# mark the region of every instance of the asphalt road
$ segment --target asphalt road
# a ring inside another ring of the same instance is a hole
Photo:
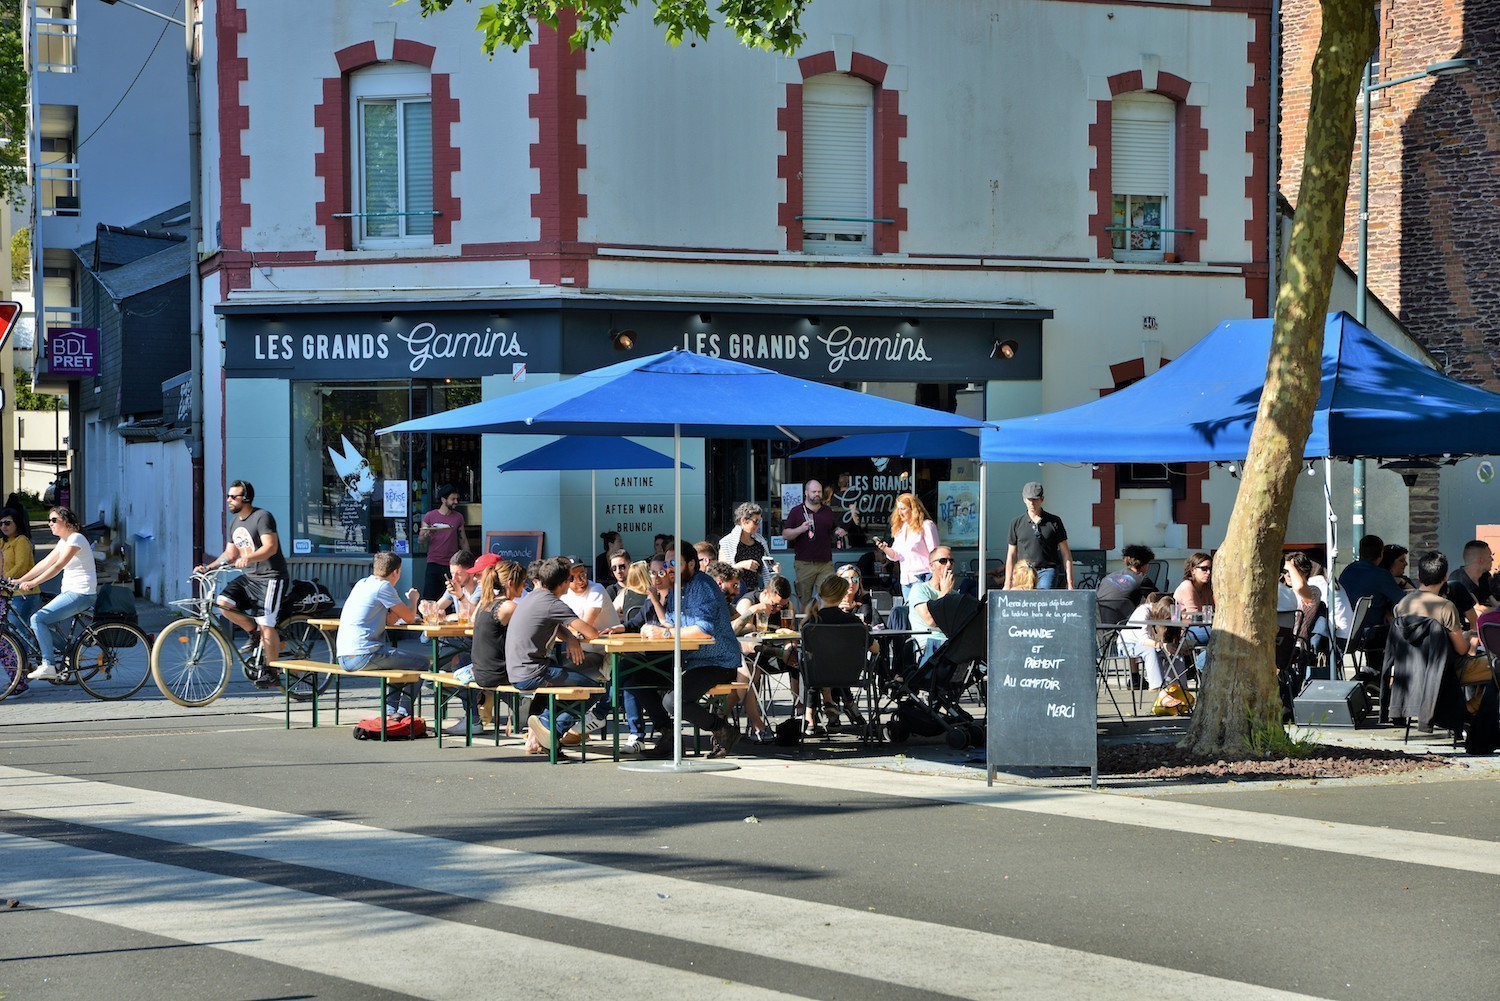
[[[506,748],[360,743],[340,728],[282,730],[278,720],[245,716],[0,727],[0,896],[22,904],[0,913],[0,994],[7,998],[339,998],[515,996],[917,998],[921,997],[1382,998],[1494,996],[1495,904],[1500,898],[1500,784],[1492,777],[1274,791],[1224,789],[1153,798],[1015,787],[760,757],[735,774],[670,776],[622,772],[606,760],[554,767]]]

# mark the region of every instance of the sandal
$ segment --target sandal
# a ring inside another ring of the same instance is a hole
[[[823,713],[828,727],[833,728],[839,726],[840,718],[838,709],[830,705],[823,708]]]
[[[844,710],[851,725],[858,728],[864,728],[867,724],[867,720],[856,708],[851,705],[845,705]]]

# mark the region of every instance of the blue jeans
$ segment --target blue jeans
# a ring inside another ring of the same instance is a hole
[[[400,651],[391,646],[371,653],[343,656],[338,657],[340,667],[347,671],[386,670],[417,672],[429,670],[430,660],[420,654]],[[394,684],[387,687],[385,711],[388,716],[411,715],[417,684]]]
[[[1058,572],[1057,568],[1046,568],[1036,570],[1037,578],[1036,589],[1041,590],[1057,589],[1057,579]]]
[[[96,599],[96,595],[79,593],[63,593],[31,616],[30,624],[42,656],[42,663],[57,667],[56,650],[58,638],[53,629],[53,624],[59,624],[92,608]]]
[[[38,593],[27,595],[13,595],[10,600],[10,604],[20,622],[28,624],[31,618],[42,606],[43,595]]]
[[[599,683],[596,678],[573,669],[556,665],[551,665],[538,676],[527,681],[517,682],[513,686],[522,691],[530,691],[544,687],[597,687]],[[556,727],[549,727],[549,714],[544,710],[539,716],[541,724],[559,734],[567,732],[577,721],[570,712],[560,712]],[[587,712],[604,701],[603,696],[596,695],[591,698],[584,708]]]
[[[932,573],[915,574],[915,581],[911,583],[904,583],[901,585],[902,589],[903,601],[909,603],[909,596],[913,583],[931,581]]]

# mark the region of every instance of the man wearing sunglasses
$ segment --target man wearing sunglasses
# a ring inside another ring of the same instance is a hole
[[[1060,518],[1043,509],[1044,495],[1043,486],[1039,481],[1025,483],[1022,493],[1027,512],[1014,520],[1010,528],[1005,568],[1005,587],[1009,590],[1014,580],[1014,570],[1018,560],[1026,560],[1037,572],[1037,589],[1052,589],[1058,587],[1058,578],[1060,570],[1068,590],[1074,587],[1071,553],[1067,540],[1067,532]]]
[[[937,627],[928,607],[928,603],[954,592],[956,580],[951,549],[946,546],[940,546],[930,551],[931,579],[923,581],[919,579],[912,585],[909,596],[913,628],[924,628],[930,630],[930,635],[921,638],[924,648],[922,658],[924,662],[948,637]]]
[[[277,672],[269,666],[279,655],[280,640],[277,626],[280,604],[288,585],[288,565],[280,549],[276,521],[268,511],[253,506],[254,486],[247,481],[235,480],[225,493],[229,516],[226,534],[228,540],[224,552],[208,565],[195,568],[198,572],[216,569],[231,562],[245,572],[226,586],[218,596],[217,603],[227,618],[250,635],[252,647],[257,634],[265,652],[263,672],[255,683],[261,689],[278,687]]]

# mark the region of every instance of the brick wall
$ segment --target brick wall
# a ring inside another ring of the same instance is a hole
[[[1500,4],[1492,0],[1385,0],[1382,13],[1379,82],[1422,71],[1429,63],[1462,55],[1480,58],[1480,68],[1463,76],[1406,83],[1377,93],[1372,104],[1369,251],[1369,287],[1431,351],[1447,353],[1449,374],[1491,390],[1500,390]],[[1284,0],[1281,189],[1294,204],[1302,167],[1311,66],[1319,35],[1318,0]],[[1359,148],[1356,142],[1343,254],[1351,269],[1357,261]]]

